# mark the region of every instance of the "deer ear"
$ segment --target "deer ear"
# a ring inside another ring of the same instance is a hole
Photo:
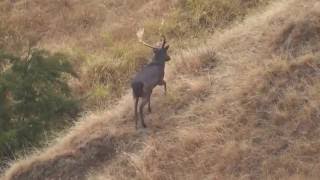
[[[168,50],[170,46],[168,45],[164,48],[167,50]]]

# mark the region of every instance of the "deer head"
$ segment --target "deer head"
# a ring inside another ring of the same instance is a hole
[[[166,45],[166,39],[164,35],[162,35],[162,41],[160,45],[161,46],[156,47],[149,44],[144,41],[143,40],[144,29],[142,29],[137,32],[137,36],[139,41],[140,42],[144,45],[152,49],[154,53],[153,61],[157,62],[161,62],[164,63],[165,61],[169,61],[171,59],[167,52],[169,48],[169,45]]]

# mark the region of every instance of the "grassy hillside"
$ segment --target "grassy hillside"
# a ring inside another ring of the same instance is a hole
[[[230,179],[317,179],[319,175],[319,140],[320,95],[318,90],[320,86],[319,76],[320,58],[318,51],[320,44],[320,4],[315,0],[306,1],[295,0],[275,2],[250,14],[245,20],[230,24],[233,20],[242,18],[247,12],[239,11],[244,5],[250,9],[261,1],[242,1],[232,2],[231,1],[164,1],[164,9],[169,9],[166,21],[172,21],[166,26],[157,27],[151,23],[162,18],[163,9],[157,11],[152,9],[156,1],[121,4],[112,1],[107,5],[121,10],[130,9],[136,18],[143,22],[151,42],[156,39],[159,32],[165,32],[174,41],[172,62],[167,66],[168,95],[164,96],[161,88],[156,89],[152,103],[154,112],[146,116],[146,122],[150,127],[146,130],[135,130],[133,121],[131,92],[124,86],[116,103],[106,110],[93,111],[84,116],[67,132],[59,136],[46,148],[13,163],[4,175],[4,179]],[[91,52],[96,59],[92,66],[80,63],[79,67],[85,67],[84,72],[98,77],[85,77],[95,84],[88,87],[104,86],[104,81],[93,81],[105,72],[104,78],[109,82],[111,76],[117,80],[122,79],[122,75],[109,74],[112,68],[118,69],[123,66],[128,77],[137,69],[127,70],[138,65],[125,66],[114,64],[110,61],[99,60],[99,57],[118,57],[128,59],[131,55],[119,53],[123,48],[124,44],[118,46],[118,50],[115,45],[95,51],[72,43],[64,47],[82,47],[82,51]],[[54,47],[49,40],[38,43],[46,47]],[[136,51],[131,53],[144,57],[148,52],[141,47],[141,55]],[[143,21],[143,16],[152,10],[152,15]],[[134,31],[131,37],[126,37],[123,43],[130,39],[134,42]],[[127,77],[123,77],[123,81],[114,83],[125,84]],[[161,30],[155,33],[150,27]],[[199,37],[191,43],[190,38]],[[183,13],[182,10],[191,10]],[[207,9],[213,7],[218,9]]]
[[[117,102],[118,98],[125,94],[131,77],[144,64],[148,61],[147,57],[151,54],[149,49],[139,44],[135,35],[138,28],[144,27],[146,31],[146,40],[153,44],[157,42],[161,34],[165,34],[170,41],[172,47],[171,54],[176,53],[185,48],[189,48],[203,42],[207,36],[217,30],[225,28],[236,20],[242,20],[245,15],[259,6],[265,5],[267,1],[232,1],[228,0],[222,1],[191,1],[187,0],[171,1],[108,1],[37,1],[2,1],[0,5],[1,11],[0,15],[2,20],[0,26],[0,49],[22,57],[19,59],[25,59],[30,49],[45,49],[51,52],[63,53],[71,62],[78,77],[69,79],[68,85],[72,88],[72,97],[78,99],[84,113],[91,110],[103,110],[110,107]],[[10,160],[20,152],[26,153],[30,147],[38,148],[42,142],[43,138],[32,138],[28,140],[22,140],[24,144],[13,142],[7,139],[14,139],[11,133],[4,133],[2,144],[17,144],[18,149],[7,145],[5,154],[10,154],[10,157],[3,157]],[[23,125],[23,129],[34,137],[51,136],[51,132],[57,130],[52,126],[48,126],[40,131],[34,133],[31,125]],[[64,127],[68,128],[75,118],[75,112],[69,112],[74,118],[64,117],[53,122],[59,130]],[[12,95],[4,95],[12,108],[17,101],[13,101]],[[29,111],[30,120],[34,119],[35,115]],[[4,128],[8,131],[15,132],[13,128]],[[9,121],[16,122],[12,114]],[[0,167],[5,163],[1,160]],[[32,83],[26,83],[33,87]],[[27,107],[28,101],[24,101]],[[39,111],[36,107],[34,112]],[[34,124],[39,121],[33,120]],[[55,108],[48,108],[54,111]]]
[[[89,95],[86,108],[93,109],[108,106],[116,97],[120,97],[127,88],[128,81],[134,72],[147,62],[146,58],[149,54],[149,50],[139,44],[135,35],[138,28],[144,27],[146,31],[146,40],[152,43],[159,41],[160,34],[165,34],[174,47],[172,51],[177,51],[181,48],[188,48],[193,44],[197,44],[193,38],[205,38],[210,33],[229,25],[232,21],[242,19],[250,10],[259,5],[266,4],[267,0],[234,1],[230,0],[217,1],[199,0],[162,0],[158,1],[150,0],[127,1],[101,0],[90,1],[86,0],[62,1],[54,2],[46,0],[42,1],[33,0],[31,1],[3,1],[0,6],[2,11],[0,17],[4,20],[0,26],[1,38],[0,47],[23,54],[28,48],[29,44],[54,51],[61,51],[71,55],[81,77],[81,81],[74,82],[75,92],[81,95]]]

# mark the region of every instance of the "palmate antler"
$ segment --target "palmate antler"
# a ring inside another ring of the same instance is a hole
[[[144,28],[143,28],[139,30],[138,30],[136,34],[138,38],[139,42],[140,42],[144,45],[153,49],[157,49],[157,47],[155,47],[149,44],[144,41],[143,42]],[[165,48],[164,47],[166,43],[166,38],[163,34],[161,37],[162,37],[162,43],[161,48]]]
[[[152,49],[156,49],[157,48],[149,44],[144,41],[143,40],[144,28],[143,28],[139,30],[136,34],[138,38],[139,42],[140,42],[146,46],[152,48]]]

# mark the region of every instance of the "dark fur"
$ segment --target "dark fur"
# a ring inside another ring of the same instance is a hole
[[[136,98],[142,97],[143,93],[143,83],[141,82],[132,82],[131,86],[133,90],[133,96]]]
[[[148,109],[150,113],[151,111],[151,107],[150,102],[152,92],[154,87],[158,85],[163,85],[165,89],[165,93],[166,91],[166,83],[163,78],[164,78],[165,62],[170,60],[170,58],[167,53],[169,46],[164,46],[165,44],[165,40],[161,48],[153,48],[154,55],[152,59],[152,62],[150,63],[146,66],[138,73],[137,74],[132,81],[131,86],[133,90],[133,95],[135,99],[134,106],[135,112],[136,126],[137,128],[138,118],[139,120],[138,113],[138,106],[139,98],[142,98],[142,101],[139,107],[139,113],[141,122],[143,127],[146,127],[144,120],[143,110],[144,106],[148,103]]]

